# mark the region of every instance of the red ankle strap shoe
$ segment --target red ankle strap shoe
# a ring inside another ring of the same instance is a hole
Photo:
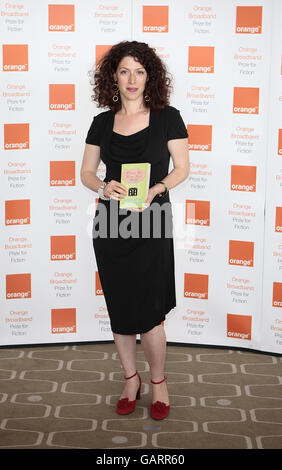
[[[170,409],[170,405],[166,405],[164,402],[156,401],[157,402],[152,403],[150,409],[150,413],[152,418],[156,420],[161,420],[167,417],[169,413]],[[160,384],[167,380],[167,377],[164,377],[164,379],[158,382],[151,381],[152,384]]]
[[[138,375],[139,381],[139,387],[136,394],[136,399],[131,401],[129,401],[127,397],[119,400],[117,403],[117,405],[116,409],[118,414],[125,415],[132,413],[135,409],[136,405],[136,400],[141,398],[141,384],[142,386],[141,378],[138,373],[137,370],[132,376],[128,377],[123,377],[127,380],[128,380]]]

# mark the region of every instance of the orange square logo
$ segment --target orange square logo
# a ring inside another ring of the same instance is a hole
[[[252,316],[246,315],[227,314],[227,336],[233,338],[238,339],[251,340],[251,338]]]
[[[233,96],[233,113],[240,114],[259,114],[259,88],[249,87],[234,87]]]
[[[95,276],[95,295],[103,295],[103,292],[100,279],[98,271],[96,271]]]
[[[282,283],[277,282],[273,282],[273,297],[272,306],[274,307],[278,307],[282,308]]]
[[[75,110],[75,84],[49,84],[49,110]]]
[[[208,299],[208,284],[209,276],[204,274],[184,273],[184,297],[189,298]]]
[[[50,161],[50,186],[75,186],[75,161]]]
[[[100,61],[103,57],[112,47],[112,45],[96,45],[95,48],[96,66]]]
[[[75,9],[74,5],[66,5],[64,4],[60,5],[54,4],[52,5],[48,5],[49,29],[49,31],[56,32],[75,32]]]
[[[50,258],[52,261],[75,260],[76,258],[76,240],[75,236],[71,235],[64,235],[60,236],[51,236],[51,253]]]
[[[189,136],[188,140],[188,144],[189,150],[200,151],[212,151],[212,125],[187,125],[187,131]]]
[[[31,273],[24,273],[22,274],[10,274],[6,275],[6,299],[18,299],[31,298]]]
[[[188,50],[188,73],[214,73],[214,47],[206,46],[190,46]]]
[[[52,334],[77,333],[76,332],[76,308],[62,308],[60,309],[51,309],[51,330]]]
[[[188,224],[206,226],[210,226],[210,201],[188,200],[186,200],[186,212],[185,223]]]
[[[244,241],[233,240],[229,240],[229,264],[233,266],[235,265],[238,266],[253,267],[254,263],[254,242]]]
[[[143,32],[156,33],[165,33],[169,31],[169,6],[152,6],[147,5],[143,7]]]
[[[282,233],[282,207],[276,207],[275,225],[275,232]]]
[[[231,165],[231,191],[235,191],[256,192],[256,173],[257,167],[255,166],[235,165]]]
[[[20,72],[29,70],[28,63],[28,45],[24,44],[5,44],[2,49],[3,51],[3,71],[15,71]]]
[[[279,129],[278,136],[278,155],[282,155],[282,129]]]
[[[29,149],[29,123],[21,123],[19,124],[4,124],[4,150],[18,150]]]
[[[30,199],[24,200],[5,200],[5,225],[21,225],[30,224]]]
[[[261,34],[262,30],[262,6],[236,6],[236,33],[241,34]]]

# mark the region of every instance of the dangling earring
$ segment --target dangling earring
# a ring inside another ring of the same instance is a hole
[[[119,89],[117,83],[114,83],[112,87],[115,92],[114,96],[112,98],[113,101],[116,102],[119,100],[119,96],[118,95]]]
[[[144,97],[144,101],[149,102],[150,100],[150,99],[149,95],[145,95]]]

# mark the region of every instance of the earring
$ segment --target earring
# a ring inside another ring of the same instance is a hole
[[[148,102],[150,101],[150,97],[147,95],[145,95],[144,98],[145,101]]]
[[[119,100],[119,96],[118,95],[119,89],[117,83],[114,83],[112,87],[115,92],[114,96],[112,98],[113,101],[116,102]]]

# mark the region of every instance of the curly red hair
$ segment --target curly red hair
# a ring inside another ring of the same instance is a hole
[[[152,110],[158,110],[169,104],[169,98],[172,88],[170,75],[160,57],[155,53],[155,48],[149,47],[146,43],[134,41],[124,41],[112,46],[110,50],[100,59],[92,76],[91,84],[93,88],[94,95],[91,96],[92,100],[98,104],[98,107],[107,107],[116,113],[121,107],[120,99],[115,103],[112,98],[115,93],[113,86],[114,84],[114,75],[121,60],[127,56],[131,56],[141,64],[145,69],[148,75],[148,80],[144,92],[144,96],[148,95],[150,98],[149,102],[144,100],[144,105]]]

